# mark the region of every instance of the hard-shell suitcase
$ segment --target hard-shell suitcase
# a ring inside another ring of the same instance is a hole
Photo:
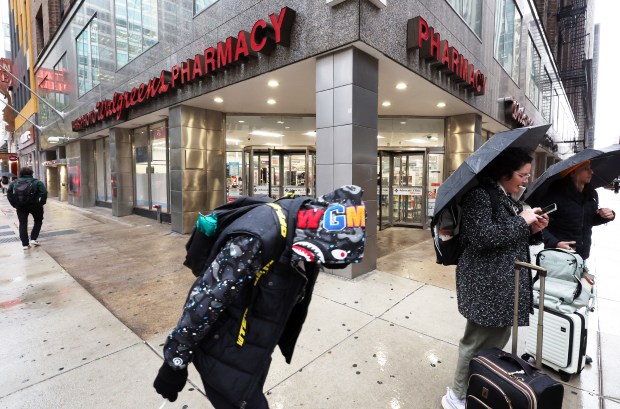
[[[559,372],[562,381],[569,381],[572,374],[580,374],[586,364],[586,358],[588,315],[588,309],[582,309],[573,313],[564,313],[545,307],[544,312],[544,321],[542,359],[543,364]],[[526,360],[532,357],[536,357],[537,340],[532,327],[538,323],[538,308],[535,308],[534,315],[530,315],[530,325],[526,341],[526,353],[521,357]]]
[[[519,269],[523,267],[538,271],[542,281],[540,286],[541,294],[544,294],[544,279],[546,275],[546,269],[527,263],[515,262],[515,305],[512,334],[512,354],[508,353],[497,348],[486,349],[482,351],[470,361],[470,375],[466,398],[466,409],[534,409],[538,408],[551,409],[557,409],[562,407],[564,389],[562,384],[554,380],[540,371],[542,365],[539,352],[535,367],[517,356],[518,314]],[[538,322],[538,346],[542,349],[542,316]],[[541,297],[541,307],[543,302]]]

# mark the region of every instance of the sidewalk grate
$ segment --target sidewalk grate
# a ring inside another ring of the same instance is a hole
[[[69,229],[71,230],[65,230],[50,232],[45,232],[40,234],[39,236],[42,237],[48,237],[64,235],[70,234],[74,234],[79,233],[79,231]]]
[[[15,234],[11,231],[0,231],[0,236],[4,236],[13,235]]]
[[[6,243],[19,241],[21,240],[17,237],[12,237],[8,238],[0,238],[0,244],[2,243]]]

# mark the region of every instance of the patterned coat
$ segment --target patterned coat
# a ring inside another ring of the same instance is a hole
[[[513,322],[514,300],[514,261],[529,261],[530,228],[522,217],[517,215],[523,210],[521,204],[515,202],[496,184],[499,198],[499,207],[493,215],[489,193],[481,187],[477,187],[468,192],[462,203],[461,237],[465,248],[459,260],[456,271],[457,296],[459,312],[466,318],[480,325],[491,327],[502,327],[511,326]],[[529,325],[529,314],[532,309],[532,275],[526,270],[522,270],[520,280],[519,307],[519,326]]]

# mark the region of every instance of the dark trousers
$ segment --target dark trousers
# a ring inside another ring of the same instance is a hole
[[[35,241],[38,237],[42,226],[43,217],[44,213],[43,206],[34,206],[27,208],[21,208],[16,209],[19,222],[19,235],[23,246],[29,246],[28,229],[28,217],[31,213],[34,220],[34,224],[31,233],[30,238]]]

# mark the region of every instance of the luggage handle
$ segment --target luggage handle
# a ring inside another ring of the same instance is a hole
[[[520,273],[520,268],[524,268],[537,271],[540,278],[539,305],[537,332],[536,357],[535,367],[540,370],[542,369],[542,353],[543,331],[544,298],[545,290],[545,279],[547,275],[547,271],[545,268],[529,263],[519,261],[515,261],[515,292],[512,337],[512,354],[516,356],[517,354],[518,330],[518,307],[519,295]]]
[[[512,354],[506,353],[505,351],[501,351],[498,355],[498,358],[505,361],[509,361],[519,366],[524,372],[526,374],[530,377],[534,375],[536,368],[526,361],[519,358]],[[514,372],[509,374],[514,375]]]

